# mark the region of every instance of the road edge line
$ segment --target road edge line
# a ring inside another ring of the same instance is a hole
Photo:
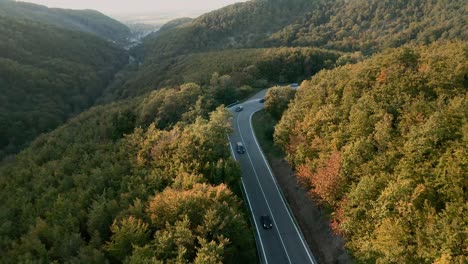
[[[249,217],[250,221],[253,222],[256,230],[257,235],[259,239],[258,240],[260,244],[260,246],[262,250],[261,252],[262,252],[263,259],[262,263],[268,264],[268,260],[266,256],[266,252],[265,252],[264,248],[260,234],[258,226],[255,220],[253,210],[246,190],[245,187],[242,176],[241,178],[241,182],[242,192],[246,199],[251,213],[251,217]]]

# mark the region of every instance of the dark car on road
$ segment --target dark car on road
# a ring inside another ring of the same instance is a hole
[[[239,154],[244,154],[245,152],[245,148],[242,142],[237,142],[236,145],[236,149]]]
[[[238,106],[235,108],[235,112],[239,112],[243,110],[243,106]]]
[[[261,98],[260,100],[259,98],[259,103],[264,103],[265,102],[265,98]]]
[[[273,225],[272,226],[272,222],[270,216],[266,215],[264,215],[260,217],[261,223],[264,229],[271,229]]]

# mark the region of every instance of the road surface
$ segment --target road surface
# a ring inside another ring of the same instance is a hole
[[[239,112],[234,111],[237,105],[228,108],[233,114],[233,126],[234,130],[233,134],[229,136],[231,146],[232,154],[239,163],[242,171],[242,182],[255,226],[257,245],[261,261],[270,264],[296,264],[317,263],[293,218],[280,191],[276,181],[263,153],[255,137],[251,121],[252,115],[263,108],[263,104],[257,100],[264,97],[266,89],[239,105],[243,105],[243,110]],[[273,225],[273,229],[263,229],[260,220],[260,215],[268,215],[272,218]],[[237,142],[243,142],[246,150],[244,154],[237,153],[235,147]]]

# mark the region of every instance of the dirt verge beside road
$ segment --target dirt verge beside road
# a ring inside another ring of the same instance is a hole
[[[314,202],[309,196],[306,189],[298,184],[294,173],[287,162],[283,159],[275,159],[270,161],[271,167],[287,201],[294,214],[296,219],[299,224],[304,235],[314,255],[320,263],[351,263],[347,253],[344,247],[345,243],[343,238],[333,234],[329,227],[329,222],[328,218]]]

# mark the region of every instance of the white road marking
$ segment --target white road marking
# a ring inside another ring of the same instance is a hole
[[[253,208],[251,205],[250,200],[248,196],[247,189],[246,191],[245,185],[241,176],[241,183],[245,193],[249,207],[253,215],[253,221],[256,228],[257,234],[259,238],[261,249],[262,247],[263,258],[266,264],[268,264],[268,259],[267,259],[265,251],[259,230],[259,228],[256,221],[255,216],[253,212]]]
[[[233,149],[229,135],[227,136],[228,138],[228,140],[232,156],[233,157],[236,162],[237,160],[237,159],[235,155],[234,149]]]

